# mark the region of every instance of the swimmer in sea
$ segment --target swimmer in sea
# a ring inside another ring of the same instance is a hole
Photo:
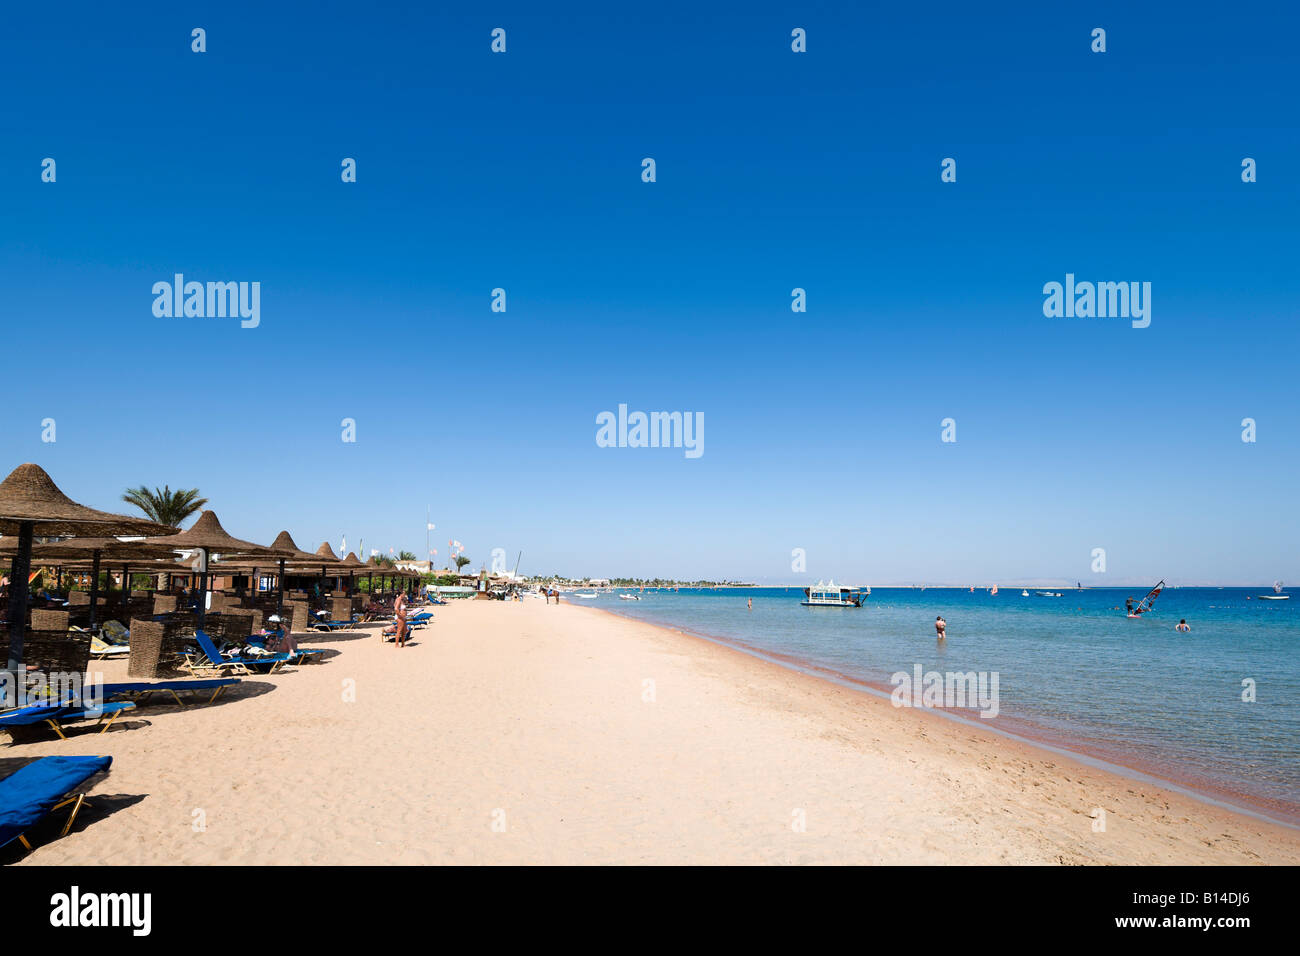
[[[946,636],[946,622],[941,615],[936,618],[935,626],[938,640],[944,640]]]
[[[1191,630],[1190,625],[1188,625],[1185,619],[1181,619],[1178,625],[1176,625],[1176,631],[1183,632],[1188,632]]]

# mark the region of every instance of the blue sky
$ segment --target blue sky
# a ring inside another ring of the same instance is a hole
[[[286,526],[305,548],[326,540],[424,552],[424,507],[431,506],[440,558],[454,535],[477,566],[500,546],[529,573],[973,583],[1030,579],[1252,583],[1300,579],[1296,508],[1300,181],[1294,7],[1100,3],[979,5],[663,4],[617,12],[589,4],[391,7],[323,3],[292,9],[229,3],[19,6],[0,39],[0,276],[8,376],[0,468],[37,460],[74,499],[109,508],[128,484],[199,486],[232,534],[264,541]],[[1041,286],[1070,272],[1082,279],[1152,282],[1152,323],[1043,317]],[[180,271],[189,279],[261,282],[261,323],[153,316],[151,285]],[[596,414],[618,407],[703,412],[706,452],[596,447]],[[1107,549],[1108,574],[1090,573],[1092,548]],[[342,157],[358,160],[358,182],[340,182]],[[958,182],[940,183],[942,158],[958,160]],[[207,53],[190,52],[191,28],[207,29]],[[790,312],[792,288],[807,289],[808,313]],[[507,53],[489,52],[492,28],[507,30]],[[792,28],[807,30],[808,53],[790,52]],[[1258,160],[1258,183],[1240,182],[1245,156]],[[1107,29],[1107,53],[1091,53],[1091,29]],[[957,420],[957,443],[939,441],[943,418]],[[1258,442],[1241,442],[1242,418],[1258,421]],[[642,158],[657,160],[657,183],[641,182]],[[57,160],[57,182],[41,183],[42,158]],[[495,287],[507,290],[507,313],[489,311]],[[807,551],[807,573],[791,572],[791,549]],[[342,443],[340,421],[357,420],[357,442]],[[42,419],[56,419],[57,442],[41,442]]]

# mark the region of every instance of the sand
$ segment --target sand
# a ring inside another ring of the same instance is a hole
[[[715,643],[587,608],[532,600],[515,603],[461,601],[436,610],[436,621],[403,650],[380,641],[374,629],[315,636],[302,644],[330,649],[325,661],[279,675],[251,678],[212,706],[147,705],[106,732],[0,747],[0,774],[22,758],[52,754],[111,754],[114,768],[90,790],[92,802],[72,832],[19,859],[25,864],[632,864],[636,863],[1243,864],[1300,862],[1300,832],[1222,809],[925,712],[895,708],[882,698],[806,675]],[[125,680],[125,662],[96,665],[108,681]],[[1106,810],[1105,832],[1094,831],[1094,808]]]

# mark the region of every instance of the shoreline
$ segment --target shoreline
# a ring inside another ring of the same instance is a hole
[[[113,757],[111,772],[94,782],[73,832],[16,859],[21,865],[759,864],[1079,865],[1084,864],[1252,865],[1300,863],[1300,837],[1294,829],[1213,806],[1157,784],[1142,783],[942,715],[906,715],[882,698],[698,636],[610,613],[532,602],[458,601],[435,609],[435,619],[402,650],[379,640],[376,627],[302,636],[302,645],[326,649],[323,661],[270,676],[247,677],[216,701],[182,707],[157,697],[98,735],[91,726],[8,746],[0,754],[7,765],[55,754],[97,753]],[[96,663],[97,681],[124,681],[126,661]]]
[[[898,709],[933,715],[1075,760],[1123,779],[1165,787],[1213,807],[1300,832],[1300,805],[1273,804],[1244,793],[1219,787],[1199,778],[1172,776],[1156,766],[1134,761],[1134,766],[1100,748],[1093,749],[1088,742],[1062,735],[1055,736],[1030,720],[1001,716],[994,719],[1012,725],[1005,727],[947,708],[922,708],[907,707]],[[894,689],[892,685],[849,675],[798,656],[766,650],[735,639],[696,630],[651,622],[623,615],[617,609],[574,604],[575,608],[597,611],[724,647],[812,678],[888,700]]]

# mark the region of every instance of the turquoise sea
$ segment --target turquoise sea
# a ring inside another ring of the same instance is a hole
[[[625,601],[608,592],[593,600],[568,600],[740,646],[786,664],[889,691],[891,675],[901,671],[996,672],[999,677],[999,715],[991,720],[962,715],[999,729],[1168,780],[1191,790],[1300,825],[1300,600],[1260,601],[1272,588],[1166,588],[1150,615],[1131,621],[1122,610],[1126,596],[1140,601],[1146,589],[1059,590],[1061,597],[1023,596],[1019,587],[999,590],[875,588],[862,609],[803,608],[801,588],[750,588],[640,592],[641,601]],[[947,641],[938,643],[933,626],[937,613],[947,620]],[[1255,702],[1244,701],[1245,682],[1253,682]],[[1181,617],[1193,627],[1189,634],[1174,631]]]

